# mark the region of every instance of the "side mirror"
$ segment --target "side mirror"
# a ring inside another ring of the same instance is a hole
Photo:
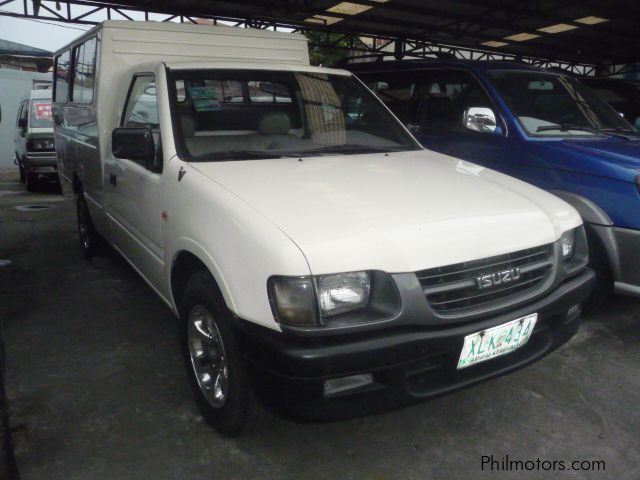
[[[482,107],[470,107],[463,112],[463,124],[467,129],[484,133],[493,133],[496,131],[497,127],[496,117],[494,113],[490,108]]]
[[[27,118],[21,117],[20,117],[18,121],[18,127],[22,129],[26,129],[28,126],[28,122]]]
[[[147,128],[117,128],[112,131],[112,151],[115,158],[126,159],[134,161],[143,165],[147,168],[154,170],[156,166],[156,156],[155,145],[152,132]]]

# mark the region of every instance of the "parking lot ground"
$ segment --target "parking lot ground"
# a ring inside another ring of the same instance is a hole
[[[640,471],[640,301],[618,297],[603,312],[585,315],[580,331],[569,344],[547,358],[514,374],[435,400],[379,415],[329,423],[302,423],[279,419],[268,429],[249,438],[224,439],[206,425],[193,402],[179,352],[177,321],[151,290],[117,254],[85,262],[78,248],[73,203],[63,200],[53,187],[39,194],[27,194],[14,173],[0,174],[0,314],[4,327],[7,350],[7,385],[17,457],[23,480],[122,479],[436,479],[482,478],[639,479]],[[565,461],[565,471],[512,472],[482,469],[482,455],[496,459]],[[604,461],[606,471],[590,472],[571,470],[573,460]],[[36,204],[53,207],[19,211],[13,207]]]

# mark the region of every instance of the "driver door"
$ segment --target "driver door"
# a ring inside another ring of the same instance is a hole
[[[157,99],[156,94],[156,81],[154,73],[137,73],[132,78],[121,117],[120,127],[137,128],[148,128],[152,131],[156,146],[156,167],[152,168],[136,160],[115,158],[110,150],[105,166],[105,182],[108,201],[108,212],[111,219],[115,244],[123,254],[152,285],[157,286],[162,283],[163,269],[162,216],[162,201],[163,183]]]
[[[506,146],[505,128],[500,119],[497,110],[485,90],[475,77],[468,71],[456,69],[434,69],[422,71],[420,90],[420,101],[414,121],[416,128],[416,136],[425,147],[452,156],[490,167],[493,163],[502,161]],[[472,107],[489,108],[495,113],[498,129],[493,133],[471,130],[465,125],[464,114]]]

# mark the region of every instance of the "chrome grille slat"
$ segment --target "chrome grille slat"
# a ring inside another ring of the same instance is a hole
[[[440,306],[453,303],[487,296],[500,293],[506,290],[511,290],[516,287],[525,286],[533,282],[539,281],[545,277],[543,275],[515,284],[506,284],[509,286],[476,295],[460,298],[458,299],[440,302],[430,302],[432,306]]]
[[[424,288],[425,294],[429,295],[439,293],[475,286],[475,279],[466,279],[468,280],[457,281],[440,284]],[[531,272],[532,271],[552,266],[552,263],[547,260],[524,266],[520,268],[522,274]]]
[[[542,288],[554,271],[554,244],[543,246],[477,260],[415,272],[428,301],[435,312],[449,315],[463,313],[472,313],[476,310],[490,308],[493,304],[497,307],[514,298],[533,293]],[[520,278],[515,281],[497,285],[486,290],[478,288],[477,278],[482,276],[513,269],[519,268]]]
[[[479,265],[476,267],[470,268],[463,270],[456,271],[449,273],[443,273],[435,274],[428,276],[421,276],[419,271],[417,275],[420,281],[425,281],[434,278],[446,276],[451,275],[456,275],[465,273],[470,272],[476,272],[479,268],[486,269],[490,269],[511,262],[518,262],[524,259],[529,259],[532,257],[526,256],[513,259],[507,259],[493,263],[494,264]],[[545,254],[547,252],[539,252],[531,256],[540,256]],[[449,267],[438,267],[437,270],[438,270]],[[473,262],[466,262],[461,265],[465,265]]]

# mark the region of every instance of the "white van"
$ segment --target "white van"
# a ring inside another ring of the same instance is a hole
[[[31,91],[20,101],[16,119],[14,140],[15,152],[15,158],[14,163],[18,166],[21,181],[25,183],[29,192],[36,191],[41,182],[46,180],[57,179],[57,163],[54,145],[51,94],[51,89],[37,89]]]
[[[515,370],[543,357],[568,340],[577,330],[580,305],[593,284],[580,215],[566,203],[530,185],[468,162],[424,150],[380,101],[348,71],[309,67],[306,39],[299,35],[225,27],[108,21],[55,54],[54,116],[59,169],[65,193],[76,196],[80,244],[89,257],[104,240],[122,254],[180,319],[186,364],[198,403],[207,419],[220,431],[230,436],[251,431],[268,418],[263,405],[317,418],[429,398]]]

